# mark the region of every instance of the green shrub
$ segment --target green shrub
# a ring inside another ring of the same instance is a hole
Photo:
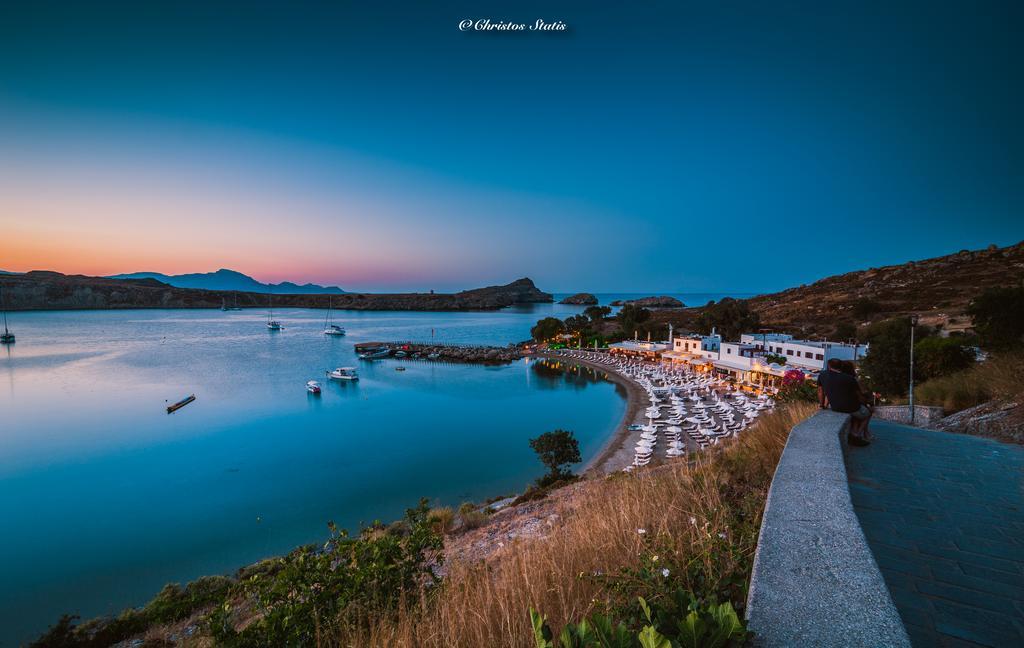
[[[638,603],[644,619],[641,630],[635,631],[626,624],[601,615],[594,615],[577,623],[568,623],[563,627],[556,645],[546,618],[531,608],[530,613],[536,648],[674,648],[678,647],[715,648],[744,645],[750,635],[729,601],[719,604],[700,600],[688,592],[679,591],[668,605],[651,605],[642,597],[638,597]]]
[[[944,376],[966,369],[973,365],[975,361],[975,353],[959,339],[950,337],[945,338],[933,336],[921,340],[915,343],[914,349],[915,355],[915,378],[922,380]]]
[[[424,499],[418,507],[406,511],[407,534],[390,533],[378,528],[353,539],[330,523],[331,539],[321,548],[305,547],[277,560],[279,567],[270,577],[258,572],[243,584],[246,596],[255,602],[259,618],[239,633],[233,627],[231,604],[226,602],[209,617],[208,627],[217,645],[241,647],[256,646],[294,646],[317,645],[325,634],[344,628],[364,628],[371,620],[390,613],[405,595],[437,580],[430,566],[430,559],[441,560],[437,553],[443,544],[430,519],[427,503]]]
[[[488,515],[486,511],[478,509],[475,505],[469,502],[464,502],[459,508],[460,527],[464,530],[474,529],[481,526],[486,522]]]
[[[987,290],[972,301],[966,312],[972,317],[973,325],[980,339],[982,346],[987,349],[1007,351],[1021,348],[1024,344],[1024,284],[1013,287],[994,288]]]
[[[430,510],[428,518],[435,533],[443,535],[448,533],[453,529],[455,518],[455,513],[451,507],[438,507]]]

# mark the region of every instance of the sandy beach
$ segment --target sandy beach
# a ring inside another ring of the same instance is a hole
[[[585,366],[606,374],[609,380],[622,386],[627,391],[627,403],[626,410],[618,426],[600,451],[584,468],[583,475],[588,476],[609,474],[632,464],[634,459],[634,447],[640,438],[640,431],[629,431],[628,426],[635,423],[645,423],[644,413],[649,398],[642,387],[635,382],[619,373],[610,366],[582,359],[566,357],[550,353],[538,353],[530,356],[539,359],[548,359]]]

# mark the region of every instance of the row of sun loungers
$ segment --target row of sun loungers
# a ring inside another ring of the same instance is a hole
[[[640,433],[634,451],[634,463],[624,469],[628,471],[650,464],[661,441],[665,441],[662,453],[667,461],[686,456],[688,443],[682,439],[684,434],[694,448],[703,449],[718,443],[720,439],[736,435],[755,421],[759,414],[774,408],[774,402],[766,395],[752,397],[734,388],[732,384],[720,378],[695,373],[683,367],[657,362],[612,357],[608,353],[565,350],[558,355],[570,359],[577,359],[605,366],[636,383],[646,391],[650,402],[645,414],[646,424],[632,424],[629,429]]]

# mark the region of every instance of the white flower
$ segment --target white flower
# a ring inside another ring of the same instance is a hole
[[[645,535],[646,533],[646,529],[642,528],[638,528],[636,532],[640,535]]]
[[[668,568],[664,568],[661,572],[663,577],[667,578],[670,574],[670,570]]]
[[[696,517],[692,516],[689,519],[690,523],[694,526],[696,527],[697,523]]]
[[[726,539],[726,533],[722,532],[720,532],[719,534],[718,532],[718,537],[722,539]]]
[[[658,555],[654,555],[653,557],[653,561],[656,562],[658,561],[659,557]]]

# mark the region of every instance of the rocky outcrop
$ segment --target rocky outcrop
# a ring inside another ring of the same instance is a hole
[[[218,308],[225,303],[246,308],[267,308],[269,295],[249,292],[177,288],[151,278],[123,280],[40,271],[16,275],[0,275],[5,301],[10,310],[118,309],[129,308]],[[327,308],[329,298],[336,309],[361,310],[405,310],[428,311],[494,310],[520,303],[553,302],[553,296],[539,290],[530,279],[524,278],[503,286],[493,286],[451,294],[429,293],[381,294],[346,293],[339,295],[275,294],[272,301],[275,307]]]
[[[559,301],[560,304],[571,305],[582,305],[586,306],[593,305],[597,305],[598,301],[597,297],[589,293],[578,293],[567,297]]]
[[[523,350],[515,345],[503,346],[438,345],[409,342],[366,342],[355,344],[356,352],[387,348],[394,358],[401,351],[400,360],[421,360],[466,363],[505,364],[523,358]]]
[[[1024,444],[1024,404],[1006,400],[994,400],[961,411],[941,419],[930,427],[941,430],[988,437],[1010,443]]]
[[[669,296],[651,296],[643,298],[631,300],[619,300],[613,301],[611,305],[616,306],[621,306],[627,304],[647,308],[684,308],[685,304],[676,298]]]

